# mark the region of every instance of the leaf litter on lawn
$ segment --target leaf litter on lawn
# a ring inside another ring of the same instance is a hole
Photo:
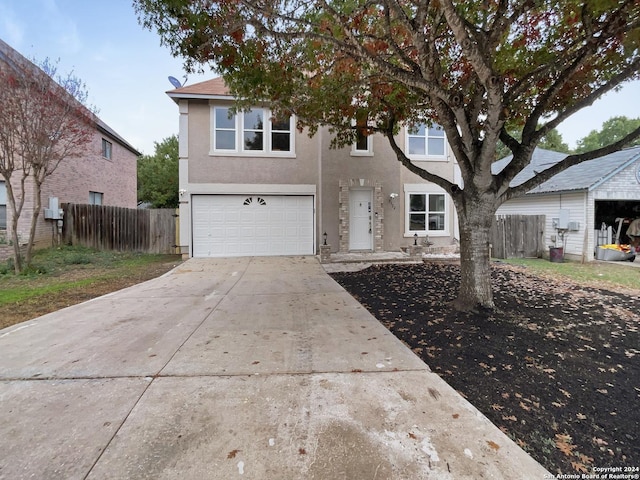
[[[614,291],[536,276],[519,267],[497,263],[492,266],[492,284],[496,308],[489,317],[452,311],[448,304],[456,298],[460,272],[457,264],[435,262],[416,265],[386,264],[373,266],[357,272],[332,273],[333,277],[395,335],[418,355],[438,374],[548,470],[557,473],[586,473],[594,467],[640,466],[640,291]]]

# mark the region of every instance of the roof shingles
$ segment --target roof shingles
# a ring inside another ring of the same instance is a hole
[[[167,92],[168,94],[177,96],[184,95],[203,95],[226,96],[230,96],[230,89],[226,86],[221,76],[213,79],[181,87]]]
[[[561,172],[539,186],[527,192],[528,194],[583,190],[587,190],[594,187],[613,174],[619,169],[640,159],[640,147],[631,147],[614,153],[575,165]],[[511,187],[519,185],[531,178],[537,173],[542,171],[563,160],[567,154],[537,148],[532,157],[531,163],[520,172],[511,182]],[[494,174],[500,172],[512,159],[512,155],[493,163],[492,170]]]

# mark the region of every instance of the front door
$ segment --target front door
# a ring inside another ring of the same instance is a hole
[[[349,193],[350,201],[349,208],[350,227],[349,236],[349,250],[372,250],[372,241],[373,237],[372,230],[372,190],[351,190]]]

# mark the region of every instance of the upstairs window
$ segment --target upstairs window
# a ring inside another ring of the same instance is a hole
[[[356,140],[352,147],[351,155],[355,156],[370,156],[373,154],[372,149],[372,137],[368,130],[367,119],[367,112],[362,112],[364,113],[358,114],[354,124],[356,128]]]
[[[90,191],[89,194],[89,204],[92,205],[103,205],[103,193]]]
[[[103,138],[102,141],[102,156],[107,159],[112,159],[112,143],[107,140]]]
[[[214,110],[214,150],[221,150],[236,151],[236,115],[232,115],[229,108],[217,107]]]
[[[265,113],[263,109],[255,109],[243,112],[243,150],[248,151],[265,151],[264,138],[264,121]]]
[[[439,160],[446,159],[446,139],[444,130],[439,125],[433,124],[431,127],[425,124],[413,125],[407,129],[407,153],[410,158],[430,160]]]
[[[212,116],[213,124],[212,154],[230,154],[256,156],[261,154],[267,156],[276,156],[283,155],[290,156],[294,153],[292,117],[280,118],[273,117],[269,109],[261,108],[255,108],[232,115],[230,107],[214,107]]]
[[[271,151],[291,152],[291,118],[277,119],[271,119]]]

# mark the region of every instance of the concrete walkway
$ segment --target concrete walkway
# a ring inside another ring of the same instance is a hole
[[[315,257],[283,257],[275,258],[192,259],[160,278],[0,331],[0,479],[20,479],[323,479],[542,479],[548,473],[435,374],[327,275]]]

